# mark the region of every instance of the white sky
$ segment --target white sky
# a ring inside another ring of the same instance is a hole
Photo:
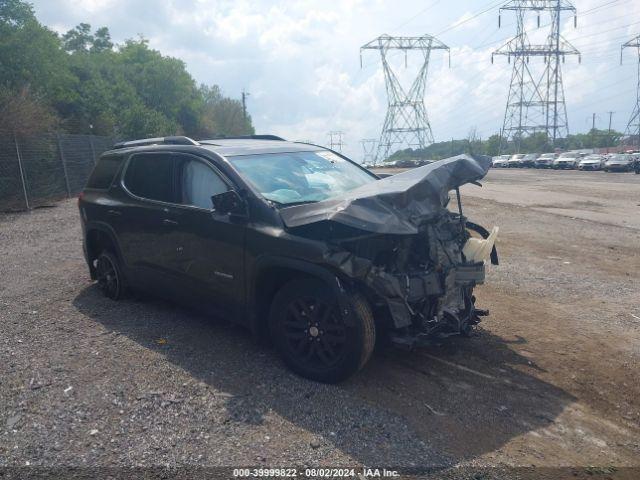
[[[498,30],[498,8],[507,0],[393,0],[274,0],[270,1],[218,0],[31,0],[40,21],[61,33],[82,22],[108,27],[116,44],[141,34],[150,40],[150,45],[164,54],[181,58],[198,82],[220,85],[226,95],[239,98],[242,88],[251,93],[247,103],[258,133],[275,133],[293,140],[309,140],[326,145],[329,130],[344,130],[345,152],[359,161],[362,157],[361,138],[378,138],[386,110],[386,97],[380,60],[373,51],[366,52],[360,69],[359,47],[383,33],[394,35],[434,34],[451,48],[451,69],[443,52],[433,54],[427,88],[426,104],[436,141],[465,137],[473,126],[483,138],[500,130],[512,70],[504,57],[497,57],[493,66],[490,53],[515,34],[515,20],[511,12],[503,12],[502,28]],[[613,128],[624,130],[636,96],[637,52],[628,49],[620,66],[620,45],[640,33],[640,0],[574,0],[578,13],[578,28],[574,30],[572,18],[564,18],[562,34],[582,52],[582,65],[573,57],[567,59],[563,69],[570,132],[575,133],[589,130],[593,113],[597,114],[597,128],[607,128],[609,111],[614,111]],[[409,69],[404,69],[404,56],[397,56],[400,78],[409,79],[420,59],[409,57]],[[534,30],[536,20],[532,18],[529,26]]]

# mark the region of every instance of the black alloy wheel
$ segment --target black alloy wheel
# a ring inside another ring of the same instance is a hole
[[[117,300],[122,296],[123,286],[122,277],[117,258],[111,252],[103,251],[99,256],[96,262],[96,273],[98,286],[105,296],[113,300]]]
[[[363,367],[370,357],[375,345],[376,338],[374,321],[370,306],[364,297],[358,293],[350,293],[346,298],[348,315],[344,315],[335,293],[324,282],[314,279],[298,279],[290,282],[281,288],[273,299],[269,319],[269,326],[271,337],[284,361],[290,369],[302,376],[317,381],[328,383],[336,383],[346,379]]]
[[[300,363],[315,369],[330,368],[338,363],[345,354],[347,337],[346,330],[335,305],[329,305],[321,299],[313,297],[302,297],[291,302],[286,311],[286,317],[283,321],[283,331],[287,349]]]

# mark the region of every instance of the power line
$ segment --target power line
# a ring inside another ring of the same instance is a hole
[[[430,10],[436,5],[442,1],[440,0],[435,0],[434,2],[427,7],[421,10],[406,21],[395,27],[391,30],[395,31],[398,29],[403,27],[412,21],[419,16]]]

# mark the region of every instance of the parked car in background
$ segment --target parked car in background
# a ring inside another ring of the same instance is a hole
[[[552,167],[555,169],[573,169],[577,167],[581,154],[576,152],[567,152],[560,154],[560,156],[553,161]]]
[[[610,157],[605,163],[603,168],[605,172],[627,172],[633,170],[633,156],[626,154],[615,154]]]
[[[414,168],[418,166],[416,161],[411,159],[402,159],[395,162],[395,167],[400,168]]]
[[[535,166],[535,162],[536,160],[539,156],[539,154],[535,153],[530,153],[528,154],[527,154],[522,158],[520,162],[520,166],[523,167],[531,168]]]
[[[537,158],[534,163],[535,168],[552,168],[553,164],[553,161],[557,158],[557,154],[553,153],[544,153]]]
[[[500,155],[492,158],[492,166],[495,168],[504,168],[508,167],[508,163],[510,156],[511,155]]]
[[[522,160],[525,156],[525,154],[513,154],[508,161],[508,167],[511,168],[518,168],[522,166]]]
[[[578,166],[578,170],[601,170],[604,165],[605,161],[605,157],[602,155],[596,154],[591,154],[579,160]]]

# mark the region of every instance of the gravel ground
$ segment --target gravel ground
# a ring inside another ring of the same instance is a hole
[[[580,189],[581,172],[528,172],[508,171],[490,172],[485,190],[464,187],[466,214],[486,226],[501,225],[501,265],[490,269],[487,283],[478,293],[480,306],[492,310],[473,339],[455,339],[442,346],[410,353],[392,350],[377,353],[363,372],[338,387],[316,384],[289,374],[269,347],[257,345],[247,332],[157,299],[131,298],[117,303],[103,298],[89,279],[82,256],[77,207],[72,199],[29,213],[0,215],[0,346],[0,466],[160,466],[164,465],[217,466],[359,465],[404,467],[616,465],[640,467],[640,384],[637,373],[640,362],[640,284],[639,175],[595,175],[587,188]],[[555,210],[539,200],[542,188],[547,202],[571,192],[574,214]],[[630,215],[627,219],[602,220],[602,206],[611,201]]]

